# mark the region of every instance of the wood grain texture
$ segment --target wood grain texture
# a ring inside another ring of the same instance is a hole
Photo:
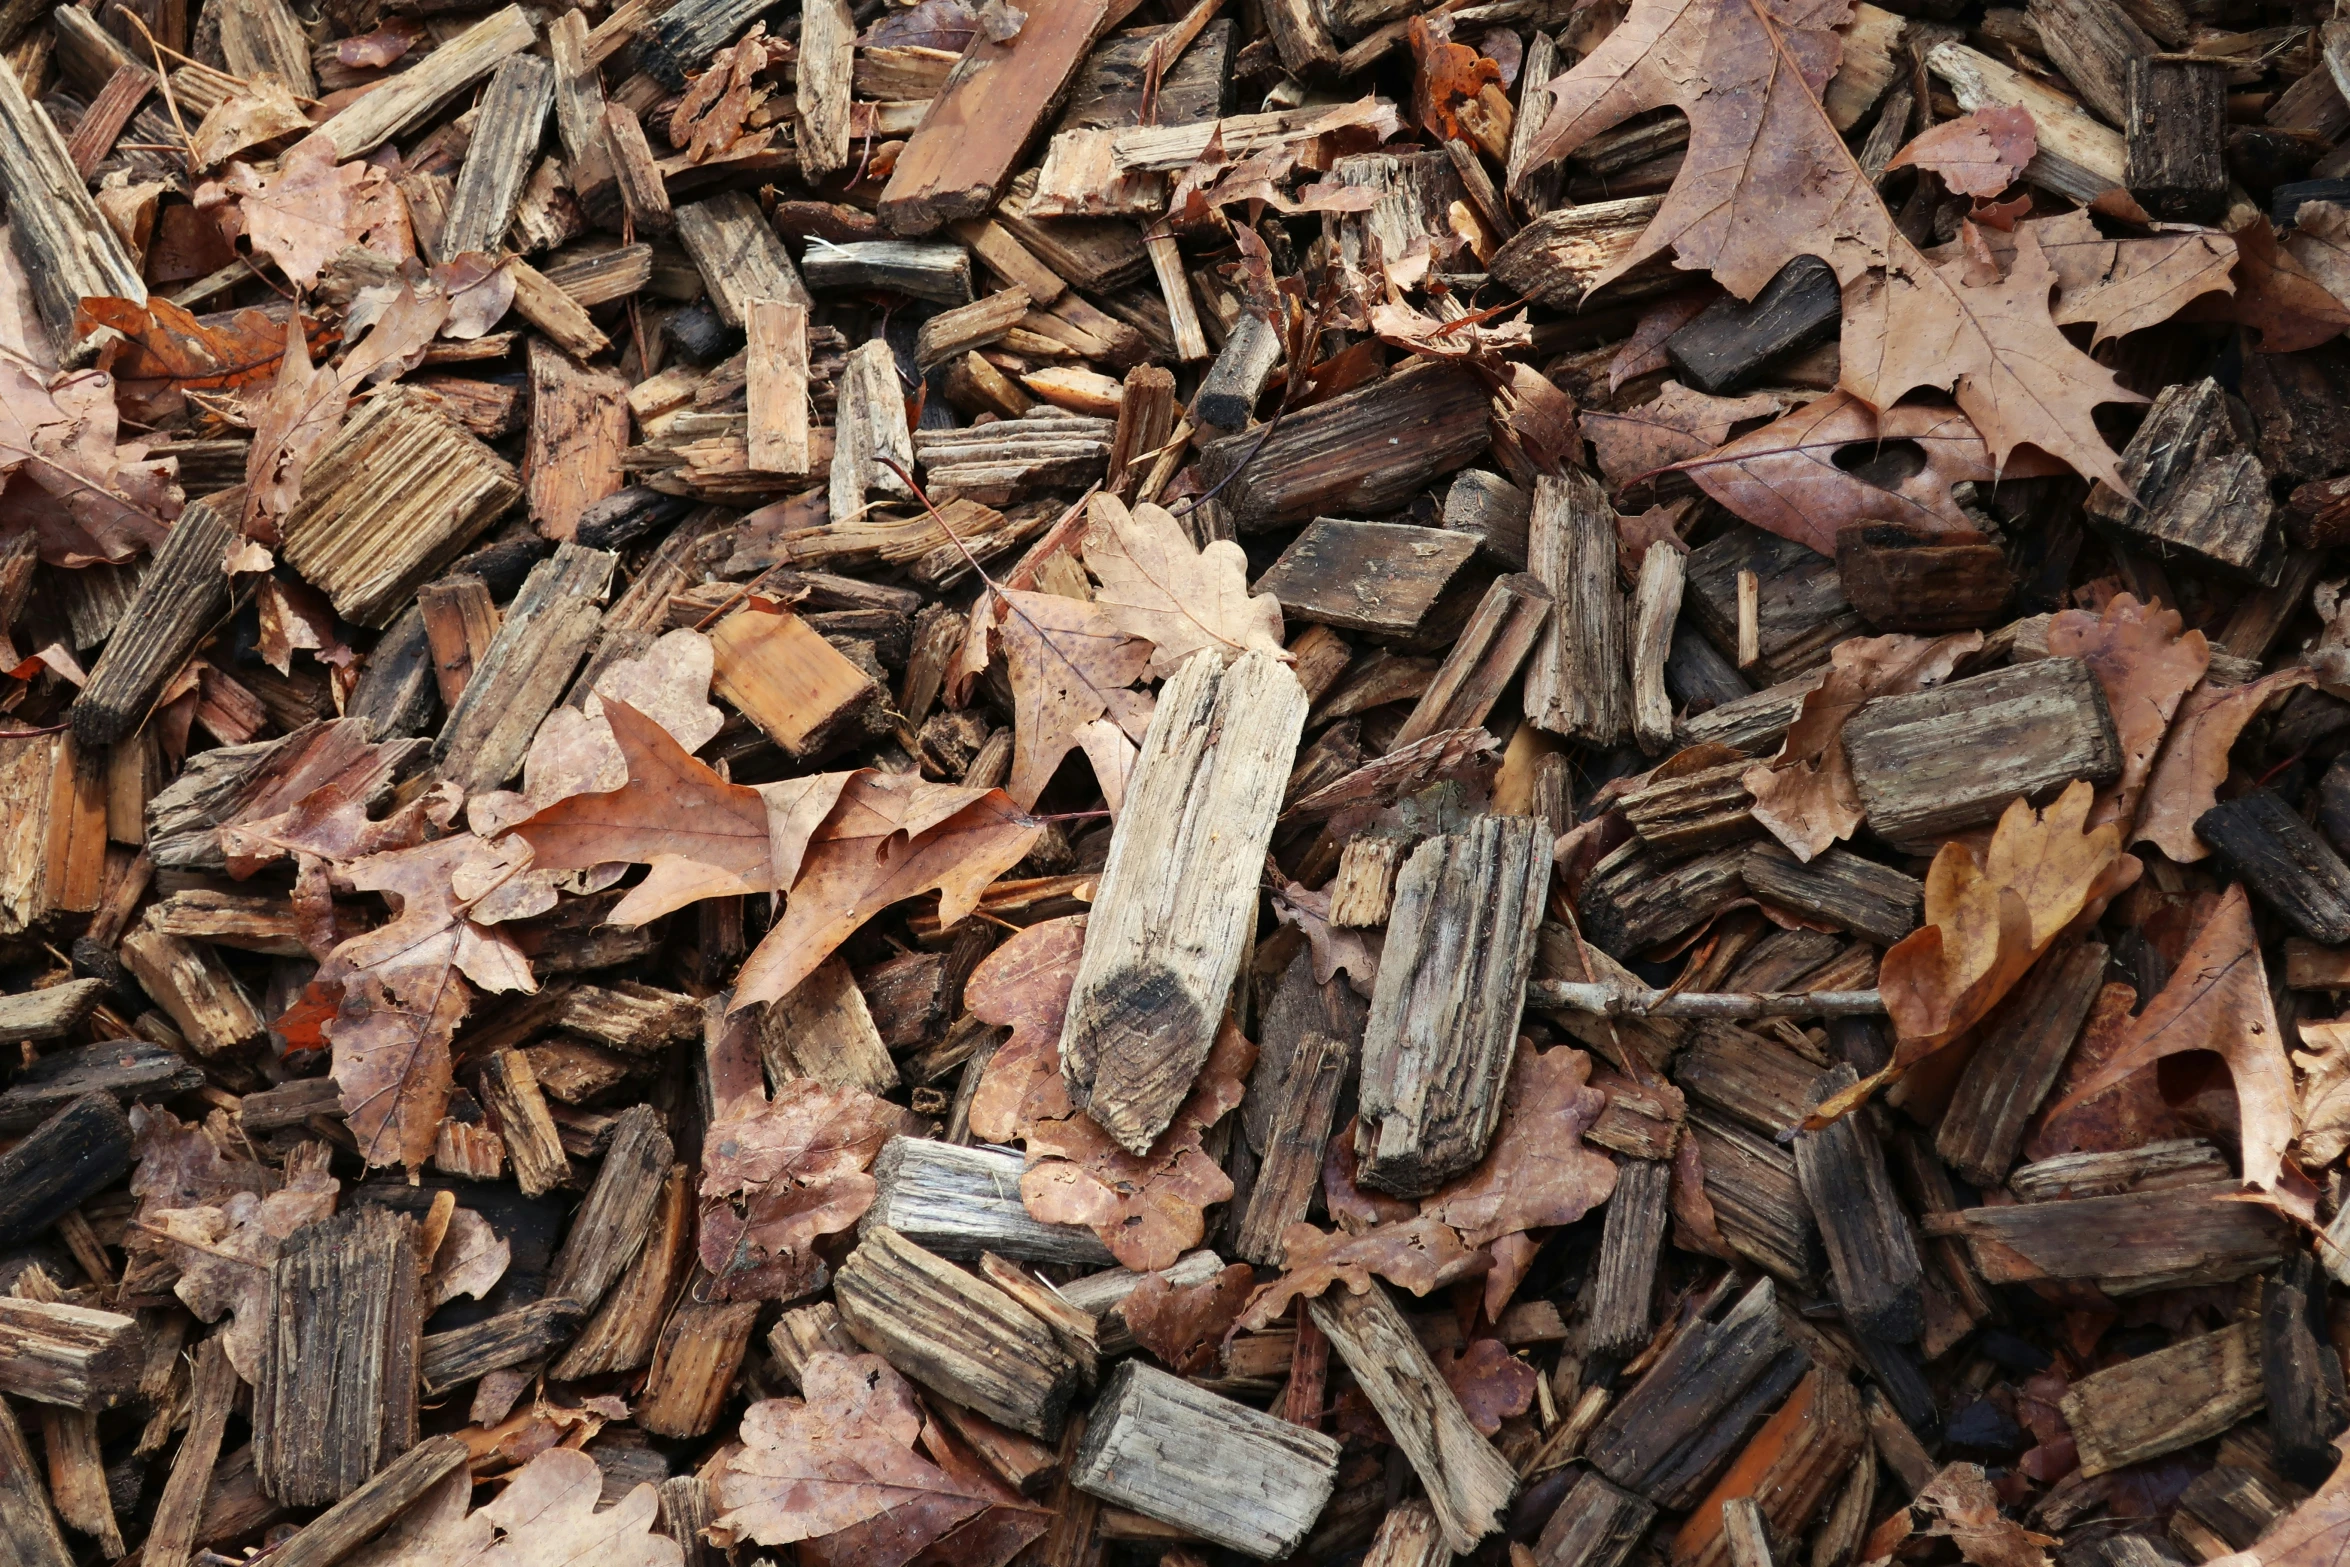
[[[1829,1264],[1831,1288],[1848,1321],[1858,1333],[1901,1342],[1913,1341],[1923,1331],[1922,1266],[1909,1218],[1896,1197],[1874,1129],[1863,1116],[1852,1114],[1816,1131],[1800,1131],[1793,1140],[1798,1178],[1820,1229]],[[1819,1078],[1812,1091],[1815,1104],[1855,1084],[1859,1076],[1850,1064],[1840,1064]]]
[[[2207,1440],[2259,1409],[2266,1399],[2260,1325],[2249,1321],[2198,1336],[2081,1378],[2060,1398],[2061,1409],[2076,1440],[2083,1473],[2092,1477]]]
[[[1601,745],[1622,744],[1631,734],[1633,707],[1627,656],[1627,607],[1617,580],[1614,512],[1597,480],[1578,469],[1537,480],[1529,517],[1527,568],[1549,588],[1557,607],[1527,669],[1524,703],[1528,719],[1539,728],[1566,738]]]
[[[268,1494],[291,1506],[327,1506],[351,1495],[415,1442],[421,1307],[414,1225],[405,1216],[369,1205],[304,1227],[289,1238],[272,1268],[261,1375],[252,1410],[257,1471]]]
[[[1042,1222],[1029,1216],[1019,1191],[1024,1160],[1014,1152],[900,1136],[886,1144],[872,1167],[878,1192],[861,1228],[890,1227],[924,1248],[944,1256],[973,1260],[984,1251],[1029,1262],[1101,1267],[1112,1262],[1111,1254],[1090,1228]]]

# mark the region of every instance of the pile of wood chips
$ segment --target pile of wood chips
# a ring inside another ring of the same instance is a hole
[[[0,9],[0,1249],[0,1565],[175,1567],[1440,1567],[2337,1567],[2350,1518],[2350,1396],[2349,1018],[2350,662],[2350,22],[2293,0],[1292,0],[589,0],[576,10],[458,0],[6,0]]]

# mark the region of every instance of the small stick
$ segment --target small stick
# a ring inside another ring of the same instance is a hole
[[[1730,1020],[1881,1015],[1887,1011],[1881,991],[1824,991],[1788,993],[1696,992],[1671,993],[1657,989],[1624,987],[1610,984],[1537,980],[1527,986],[1530,1005],[1609,1016],[1622,1016]]]
[[[1760,660],[1759,598],[1759,577],[1752,570],[1740,570],[1737,575],[1737,667],[1742,671],[1750,668]]]

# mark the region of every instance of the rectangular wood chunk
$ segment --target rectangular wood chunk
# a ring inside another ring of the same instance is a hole
[[[1399,505],[1439,476],[1463,465],[1489,445],[1490,397],[1479,380],[1463,367],[1420,361],[1398,373],[1289,415],[1270,433],[1247,429],[1206,444],[1199,457],[1203,476],[1213,483],[1231,479],[1222,493],[1241,532],[1253,532],[1301,522],[1329,512],[1375,513]]]
[[[2190,1446],[2214,1436],[2260,1408],[2266,1400],[2260,1324],[2245,1321],[2115,1365],[2074,1382],[2059,1402],[2075,1438],[2084,1475],[2094,1476]]]
[[[1276,595],[1287,617],[1378,635],[1407,636],[1416,630],[1477,550],[1474,537],[1409,524],[1317,518],[1294,540],[1251,591]]]
[[[321,1506],[340,1501],[415,1443],[421,1307],[414,1224],[404,1216],[372,1204],[305,1226],[288,1239],[271,1272],[261,1376],[253,1398],[254,1448],[263,1489],[288,1506]]]

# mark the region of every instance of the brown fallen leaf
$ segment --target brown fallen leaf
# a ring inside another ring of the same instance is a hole
[[[1153,644],[1145,679],[1163,679],[1197,652],[1213,648],[1224,661],[1258,649],[1283,657],[1283,624],[1278,600],[1271,594],[1249,596],[1249,564],[1239,544],[1221,539],[1195,550],[1171,513],[1148,503],[1130,510],[1113,496],[1097,492],[1087,503],[1089,525],[1083,548],[1085,563],[1102,585],[1094,600],[1120,630]]]
[[[2004,192],[2037,153],[2037,130],[2029,111],[2014,106],[1994,105],[1933,126],[1909,142],[1886,164],[1887,171],[1908,166],[1933,170],[1953,194],[1988,198]]]
[[[1023,809],[1032,807],[1067,753],[1079,745],[1078,729],[1106,715],[1116,719],[1138,743],[1147,727],[1151,698],[1130,689],[1152,657],[1151,643],[1123,631],[1101,605],[1056,594],[990,589],[1000,608],[993,634],[1006,659],[1013,698],[1015,751],[1005,792]]]
[[[1163,1272],[1148,1272],[1119,1309],[1136,1342],[1180,1376],[1208,1374],[1216,1365],[1221,1344],[1255,1289],[1254,1269],[1246,1263],[1233,1263],[1198,1285],[1170,1287]]]
[[[1202,1149],[1203,1134],[1241,1102],[1256,1053],[1254,1046],[1227,1017],[1186,1100],[1145,1156],[1127,1152],[1086,1113],[1030,1123],[1026,1144],[1029,1164],[1020,1181],[1022,1201],[1031,1216],[1042,1221],[1091,1226],[1121,1264],[1141,1272],[1167,1268],[1204,1237],[1206,1208],[1233,1197],[1233,1181]]]
[[[1505,1419],[1524,1413],[1532,1403],[1539,1374],[1532,1366],[1514,1356],[1497,1337],[1474,1338],[1462,1351],[1440,1350],[1433,1356],[1438,1368],[1478,1431],[1489,1437],[1498,1433]]]
[[[269,1270],[287,1238],[304,1225],[332,1216],[340,1183],[328,1172],[330,1149],[323,1143],[303,1143],[287,1159],[282,1187],[272,1173],[267,1191],[234,1191],[215,1204],[154,1211],[137,1221],[156,1248],[180,1268],[174,1293],[204,1322],[234,1317],[224,1334],[224,1349],[241,1378],[258,1387],[271,1301]]]
[[[221,181],[198,189],[198,207],[220,206],[233,199],[241,228],[257,249],[274,259],[288,278],[305,289],[316,287],[320,272],[347,247],[357,244],[395,263],[415,256],[405,199],[383,169],[365,161],[341,164],[332,139],[314,132],[285,153],[272,173],[234,162]]]
[[[2131,823],[2164,737],[2183,698],[2202,680],[2210,660],[2208,641],[2201,631],[2182,632],[2183,618],[2175,611],[2140,604],[2131,594],[2117,594],[2098,616],[2078,609],[2059,611],[2050,621],[2046,642],[2051,656],[2082,658],[2096,676],[2114,721],[2122,752],[2122,770],[2115,784],[2101,795],[2090,821]]]
[[[120,335],[101,349],[100,365],[114,376],[118,402],[124,415],[150,424],[181,411],[184,391],[230,391],[274,376],[284,355],[284,328],[259,309],[245,309],[199,319],[158,295],[141,305],[120,298],[91,296],[80,300],[75,326],[77,339],[107,327]],[[304,326],[313,355],[335,342],[335,333],[307,319]]]
[[[1450,41],[1450,18],[1440,12],[1433,17],[1414,17],[1406,31],[1415,62],[1414,101],[1416,121],[1432,136],[1447,139],[1468,139],[1468,134],[1457,117],[1460,104],[1477,98],[1485,85],[1501,83],[1501,66],[1471,47]]]
[[[143,1220],[160,1210],[214,1206],[240,1193],[266,1194],[276,1187],[276,1177],[266,1165],[224,1152],[224,1143],[235,1135],[225,1117],[215,1122],[183,1123],[167,1109],[136,1102],[127,1111],[134,1133],[129,1191],[138,1201],[137,1217]]]
[[[1611,490],[1619,490],[1636,480],[1715,450],[1729,440],[1734,425],[1748,420],[1778,418],[1788,410],[1787,396],[1766,392],[1733,399],[1697,391],[1668,379],[1651,401],[1622,412],[1586,411],[1581,426],[1593,447],[1597,463]]]
[[[269,575],[254,585],[259,648],[263,661],[282,674],[290,674],[292,655],[297,649],[317,653],[319,662],[345,668],[359,656],[343,639],[329,599],[305,582]]]
[[[2134,1031],[2137,992],[2126,983],[2105,984],[2093,1002],[2081,1035],[2045,1105],[2030,1124],[2021,1152],[2027,1161],[2077,1152],[2112,1152],[2142,1147],[2149,1143],[2194,1135],[2193,1129],[2164,1101],[2154,1070],[2133,1072],[2111,1087],[2094,1094],[2078,1094],[2079,1086],[2098,1074]],[[2060,1115],[2053,1106],[2070,1102]]]
[[[1890,521],[1930,533],[1974,528],[1950,494],[1955,482],[2045,476],[2062,468],[2034,452],[2017,453],[2001,471],[1968,417],[1952,408],[1907,404],[1879,412],[1841,390],[1795,409],[1757,431],[1673,465],[1735,516],[1833,558],[1840,529],[1864,521]],[[1872,458],[1889,442],[1910,443],[1924,458],[1912,472],[1888,465],[1885,484],[1839,465],[1839,459]]]
[[[2057,295],[2052,314],[2058,325],[2091,324],[2095,329],[2091,345],[2166,321],[2203,297],[2233,293],[2236,244],[2228,235],[2209,230],[2114,239],[2102,234],[2089,210],[2078,210],[2016,224],[2012,233],[1987,228],[1979,234],[1983,246],[2002,268],[2010,263],[2015,253],[2015,232],[2029,232],[2038,242],[2056,276]],[[1957,257],[1963,250],[1956,242],[1932,253],[1937,260]]]
[[[120,441],[114,379],[100,370],[54,376],[0,359],[0,476],[16,475],[0,537],[31,529],[41,559],[53,566],[74,568],[106,562],[121,563],[159,546],[182,506],[172,462],[146,459],[147,443]]]
[[[2301,1048],[2291,1059],[2301,1085],[2295,1115],[2299,1126],[2298,1159],[2308,1169],[2324,1169],[2350,1150],[2350,1020],[2339,1019],[2325,1022],[2303,1021],[2296,1026]]]
[[[2194,833],[2194,823],[2216,804],[2216,791],[2228,774],[2229,753],[2242,730],[2271,699],[2286,691],[2317,683],[2315,670],[2295,665],[2237,687],[2213,687],[2207,680],[2190,691],[2177,708],[2168,735],[2144,785],[2131,843],[2152,842],[2171,860],[2187,864],[2205,859],[2211,851]]]
[[[1980,1465],[1955,1462],[1943,1468],[1911,1501],[1913,1515],[1932,1520],[1923,1529],[1923,1534],[1949,1538],[1972,1567],[2051,1567],[2044,1547],[2059,1543],[2056,1539],[2029,1531],[2003,1514],[2000,1499]]]
[[[405,1512],[371,1544],[346,1559],[349,1567],[683,1567],[683,1547],[655,1530],[659,1517],[658,1493],[652,1484],[640,1484],[600,1511],[604,1471],[591,1454],[559,1446],[537,1454],[512,1475],[496,1497],[480,1509],[468,1512],[474,1477],[464,1465]]]
[[[969,1110],[969,1125],[975,1137],[1005,1144],[1025,1138],[1036,1120],[1066,1119],[1075,1113],[1060,1068],[1058,1041],[1082,951],[1087,916],[1074,915],[1029,926],[1008,938],[974,968],[963,991],[967,1010],[982,1021],[1012,1031],[989,1059]]]
[[[860,772],[849,775],[836,804],[810,838],[784,910],[737,975],[734,1008],[786,996],[859,926],[888,905],[936,890],[941,924],[951,926],[970,914],[987,886],[1029,853],[1044,825],[1019,811],[1001,789],[981,790],[929,783],[909,776]]]
[[[743,1415],[740,1444],[724,1451],[711,1482],[720,1513],[708,1533],[722,1548],[746,1541],[764,1545],[801,1545],[801,1560],[843,1567],[903,1567],[937,1547],[972,1567],[1001,1567],[1006,1539],[992,1530],[990,1551],[959,1552],[991,1513],[1025,1517],[1014,1553],[1048,1526],[1051,1515],[989,1483],[972,1468],[953,1473],[918,1450],[937,1441],[909,1384],[876,1355],[811,1354],[800,1376],[806,1399],[771,1399],[756,1403]]]
[[[455,1208],[425,1280],[424,1293],[428,1313],[460,1295],[483,1299],[503,1276],[511,1260],[511,1244],[497,1234],[487,1220],[470,1208]]]
[[[2236,286],[2232,299],[2207,302],[2203,312],[2213,318],[2230,320],[2258,332],[2258,350],[2264,353],[2292,352],[2319,346],[2350,328],[2350,307],[2337,298],[2295,251],[2280,244],[2275,229],[2266,214],[2257,214],[2233,232],[2237,253],[2233,276]]]
[[[1572,1223],[1607,1200],[1616,1185],[1615,1161],[1583,1144],[1583,1135],[1606,1109],[1607,1095],[1588,1087],[1591,1065],[1586,1053],[1564,1046],[1541,1052],[1521,1041],[1506,1085],[1502,1113],[1484,1158],[1474,1168],[1421,1201],[1421,1212],[1453,1226],[1469,1246],[1483,1246],[1507,1234]]]
[[[1716,1214],[1706,1190],[1702,1151],[1695,1137],[1683,1135],[1675,1152],[1667,1200],[1673,1223],[1673,1244],[1682,1249],[1737,1264],[1742,1257],[1720,1232]]]
[[[1394,1197],[1358,1182],[1359,1161],[1355,1150],[1360,1119],[1352,1119],[1331,1138],[1325,1152],[1322,1175],[1322,1197],[1327,1212],[1339,1228],[1350,1234],[1363,1234],[1379,1225],[1412,1220],[1418,1211],[1417,1202]]]
[[[2283,1154],[2296,1132],[2294,1081],[2286,1046],[2273,1006],[2246,890],[2240,884],[2229,887],[2195,935],[2167,984],[2142,1011],[2102,1066],[2050,1110],[2052,1116],[2112,1087],[2133,1072],[2180,1051],[2210,1050],[2225,1059],[2236,1089],[2243,1179],[2271,1193],[2281,1193]]]
[[[1425,1215],[1411,1220],[1379,1225],[1358,1235],[1323,1231],[1308,1223],[1291,1224],[1283,1230],[1284,1270],[1277,1279],[1258,1288],[1238,1324],[1245,1331],[1260,1331],[1283,1315],[1295,1299],[1317,1297],[1340,1283],[1358,1295],[1367,1291],[1374,1274],[1418,1295],[1481,1272],[1487,1262],[1482,1253],[1463,1244],[1458,1233],[1440,1221]]]
[[[1612,393],[1629,380],[1669,368],[1671,362],[1664,348],[1665,341],[1723,296],[1717,287],[1701,282],[1698,286],[1681,289],[1646,308],[1631,335],[1609,362],[1607,386]]]
[[[310,120],[290,88],[272,76],[260,75],[216,104],[189,135],[189,152],[197,169],[210,169],[251,147],[310,129]]]
[[[1691,121],[1689,154],[1643,236],[1593,282],[1601,286],[1671,247],[1683,268],[1706,271],[1734,295],[1750,300],[1799,253],[1821,255],[1844,285],[1841,388],[1880,410],[1925,387],[1950,389],[2001,469],[2027,441],[2089,476],[2118,482],[2118,461],[2092,417],[2099,404],[2140,400],[2061,333],[2049,312],[2054,272],[2029,229],[2018,227],[2015,259],[1998,281],[1974,279],[1965,260],[1934,264],[1904,236],[1819,102],[1842,51],[1833,29],[1851,14],[1845,0],[1788,0],[1768,6],[1745,0],[1634,0],[1622,21],[1554,86],[1550,116],[1533,138],[1527,168],[1546,165],[1641,111],[1677,105]]]
[[[855,1088],[835,1088],[801,1077],[779,1085],[771,1100],[712,1125],[707,1133],[700,1191],[706,1203],[700,1226],[700,1255],[712,1279],[710,1292],[722,1298],[791,1300],[823,1285],[828,1274],[813,1248],[818,1238],[848,1230],[870,1207],[877,1189],[867,1169],[890,1137],[920,1130],[910,1112]]]
[[[1351,988],[1367,997],[1372,993],[1384,939],[1384,929],[1344,928],[1333,926],[1329,919],[1332,894],[1328,889],[1311,890],[1280,876],[1274,867],[1270,897],[1276,920],[1297,929],[1308,941],[1316,984],[1327,984],[1339,971],[1347,972]]]
[[[1859,708],[1877,697],[1930,689],[1948,678],[1959,661],[1982,647],[1981,633],[1969,631],[1930,639],[1898,634],[1844,640],[1832,650],[1829,667],[1804,701],[1777,754],[1767,763],[1746,769],[1740,779],[1755,799],[1753,817],[1797,857],[1806,862],[1858,829],[1866,817],[1842,742],[1843,726]]]

